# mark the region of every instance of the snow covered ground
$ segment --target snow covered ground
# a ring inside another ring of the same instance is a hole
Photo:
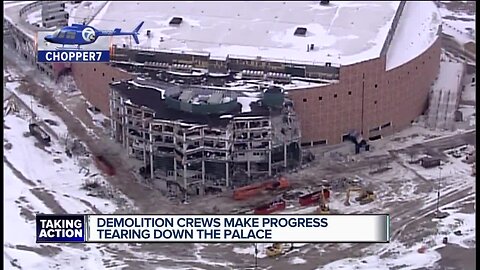
[[[318,269],[416,269],[432,267],[438,267],[438,263],[443,258],[438,250],[446,245],[442,243],[444,237],[448,237],[449,244],[465,248],[475,248],[475,226],[474,221],[476,213],[464,212],[462,208],[466,204],[472,205],[475,194],[473,190],[475,178],[471,176],[471,166],[451,156],[442,166],[440,190],[443,197],[450,196],[459,190],[465,189],[471,192],[466,196],[455,202],[440,205],[440,211],[450,213],[447,218],[440,220],[433,220],[425,215],[417,217],[410,216],[406,219],[414,221],[423,217],[437,224],[436,232],[423,238],[419,236],[415,243],[405,243],[395,237],[390,244],[378,244],[371,246],[363,251],[364,255],[357,258],[347,258],[334,261]],[[437,199],[437,188],[425,192],[425,186],[436,186],[441,171],[437,168],[425,169],[418,165],[406,164],[412,157],[400,154],[400,161],[389,163],[390,170],[377,176],[370,176],[363,171],[358,172],[363,180],[380,185],[376,189],[378,200],[362,206],[358,205],[346,207],[343,203],[345,198],[345,193],[333,193],[330,204],[330,209],[344,213],[372,213],[387,212],[393,215],[398,211],[396,204],[417,201],[420,210],[435,207]],[[417,125],[386,139],[372,142],[374,149],[371,155],[380,155],[390,149],[397,149],[440,138],[451,136],[461,131],[433,131]],[[314,259],[303,254],[303,253],[287,256],[289,264],[310,265]],[[304,207],[290,206],[281,214],[311,214],[316,210],[317,206]],[[245,246],[232,249],[235,253],[254,255],[254,248]],[[268,244],[258,245],[259,251],[258,258],[266,258],[264,250]],[[404,216],[399,219],[395,217],[391,223],[397,223],[406,217]],[[418,249],[424,246],[428,248],[424,253],[419,253]],[[328,252],[317,247],[319,254],[328,254]],[[423,177],[427,182],[420,181],[417,175]],[[461,230],[461,235],[457,235],[453,232]],[[430,214],[435,210],[428,210]],[[344,254],[351,253],[344,250]],[[401,167],[398,162],[403,163]]]
[[[447,1],[441,1],[439,9],[442,16],[443,26],[442,30],[444,33],[454,37],[458,41],[462,44],[472,41],[475,41],[475,14],[471,14],[461,10],[450,10],[447,6]]]
[[[95,269],[104,264],[102,260],[110,258],[103,252],[101,245],[85,245],[35,244],[35,224],[34,215],[40,213],[113,213],[117,208],[114,202],[97,197],[92,197],[88,191],[81,189],[87,179],[94,179],[103,185],[117,196],[122,197],[125,204],[131,204],[124,196],[110,188],[94,165],[65,155],[63,144],[52,136],[52,144],[48,147],[41,147],[33,136],[24,136],[28,131],[28,124],[31,119],[28,113],[22,109],[19,113],[6,115],[4,119],[4,178],[5,198],[4,202],[5,216],[5,222],[4,256],[6,269],[13,269],[14,265],[18,265],[24,269]],[[67,129],[62,120],[54,115],[47,109],[42,107],[34,100],[25,95],[21,98],[30,106],[39,118],[52,120],[57,124],[50,126],[59,137],[67,133]],[[17,92],[18,82],[7,82],[5,86],[13,92]],[[79,173],[82,166],[86,167],[90,170],[89,175],[85,177],[85,171]]]
[[[448,218],[437,220],[439,230],[437,234],[426,238],[423,242],[407,247],[399,242],[395,241],[382,247],[376,246],[381,250],[376,252],[376,255],[353,259],[347,259],[336,261],[317,269],[318,270],[334,270],[338,269],[351,270],[358,270],[362,269],[366,270],[375,269],[379,270],[400,269],[407,269],[412,270],[432,267],[435,269],[436,263],[442,258],[437,250],[446,246],[443,243],[443,238],[448,236],[448,243],[467,249],[471,248],[475,248],[475,213],[461,213],[459,209],[454,207],[458,202],[442,206],[442,211],[449,214]],[[426,247],[424,254],[417,251],[422,247]],[[456,235],[453,231],[461,231],[461,235]],[[471,200],[474,195],[465,198],[465,200]]]
[[[62,147],[57,143],[44,150],[37,148],[34,137],[24,137],[23,134],[28,131],[28,121],[15,115],[7,115],[5,119],[5,125],[9,128],[4,128],[4,142],[12,145],[11,150],[5,150],[4,154],[11,166],[4,161],[4,187],[6,192],[4,201],[5,217],[5,222],[4,256],[8,258],[4,265],[7,269],[11,268],[10,262],[14,260],[24,269],[47,269],[55,265],[61,265],[62,269],[78,269],[82,265],[86,269],[96,268],[102,264],[103,254],[94,244],[87,247],[82,246],[70,246],[57,244],[41,245],[35,243],[35,227],[34,214],[43,213],[94,213],[98,211],[105,213],[112,213],[117,209],[112,202],[102,199],[88,196],[86,191],[80,190],[86,177],[79,173],[79,167],[75,161],[65,156]],[[95,168],[90,167],[90,171],[95,173]],[[49,246],[53,251],[49,252]],[[20,175],[13,170],[19,171]]]

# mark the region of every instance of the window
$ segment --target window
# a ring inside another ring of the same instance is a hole
[[[418,67],[416,65],[415,69],[418,70]]]
[[[69,39],[75,39],[75,32],[66,32],[66,38]]]
[[[374,104],[377,104],[377,101],[374,101]]]
[[[377,135],[375,136],[369,137],[369,140],[372,141],[378,140],[382,138],[382,136],[381,135]]]
[[[384,128],[390,127],[388,126],[391,126],[391,122],[389,122],[381,126],[382,130]]]
[[[377,88],[378,86],[378,84],[375,84],[374,87]]]
[[[116,78],[112,77],[112,81],[115,81],[115,79]]]
[[[96,72],[96,68],[93,68],[93,71]]]
[[[303,102],[307,102],[307,99],[305,98],[304,97]]]
[[[320,101],[323,99],[322,96],[319,96],[318,99]]]
[[[334,98],[337,98],[337,94],[334,94]]]
[[[353,93],[350,91],[349,90],[348,95],[351,95]]]
[[[53,34],[52,32],[52,36],[57,37],[58,37],[61,31],[59,28],[58,30],[56,30]],[[24,44],[26,42],[25,38],[24,40],[23,38]]]
[[[363,79],[365,79],[365,73],[363,73]]]
[[[102,73],[103,78],[105,75],[105,73]]]
[[[319,140],[321,141],[317,141],[313,142],[313,144],[314,146],[319,145],[323,145],[327,144],[327,141],[325,140]]]
[[[61,31],[58,33],[58,37],[60,38],[64,38],[66,34],[66,32],[65,31]]]

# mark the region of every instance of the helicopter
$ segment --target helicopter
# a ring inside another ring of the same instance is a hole
[[[144,23],[143,21],[131,32],[122,32],[121,28],[116,28],[113,30],[99,30],[94,28],[94,27],[83,24],[73,24],[70,26],[66,26],[56,30],[56,31],[51,34],[44,37],[45,41],[56,44],[60,44],[63,46],[58,49],[64,49],[66,45],[77,45],[76,49],[80,49],[80,46],[94,43],[100,36],[132,36],[136,43],[139,44],[138,35],[140,29]]]

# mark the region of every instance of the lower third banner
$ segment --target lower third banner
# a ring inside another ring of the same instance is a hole
[[[389,215],[378,215],[84,215],[43,215],[37,216],[37,242],[105,242],[126,243],[130,242],[209,243],[269,243],[273,242],[296,243],[382,243],[390,242],[390,226]]]

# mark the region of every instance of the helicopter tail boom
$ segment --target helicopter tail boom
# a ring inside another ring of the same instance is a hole
[[[144,23],[143,21],[131,32],[122,32],[120,28],[116,28],[112,31],[99,31],[98,35],[101,36],[114,36],[131,35],[137,44],[139,44],[138,34],[140,30]]]

